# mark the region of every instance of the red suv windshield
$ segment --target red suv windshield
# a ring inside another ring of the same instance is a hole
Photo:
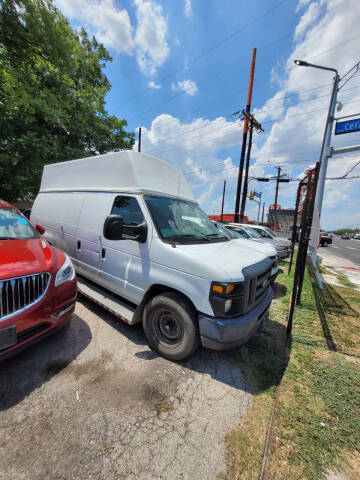
[[[38,234],[32,227],[25,218],[20,215],[16,210],[10,207],[0,207],[0,240],[32,239],[39,238]]]

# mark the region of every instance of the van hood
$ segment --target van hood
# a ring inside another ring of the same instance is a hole
[[[242,271],[244,268],[262,261],[270,255],[261,252],[247,243],[247,239],[241,244],[236,238],[228,241],[186,245],[177,245],[175,249],[177,259],[175,268],[194,275],[206,278],[210,277],[214,281],[243,281]]]
[[[40,239],[34,239],[22,240],[0,240],[0,250],[1,254],[0,261],[0,280],[37,273],[44,272],[54,273],[64,260],[64,256],[61,251],[50,246],[47,241]]]
[[[247,239],[240,238],[236,239],[233,239],[237,242],[243,246],[243,245],[248,246],[268,256],[274,256],[278,255],[276,250],[275,245],[272,244],[268,242],[259,242],[255,241],[258,239]]]

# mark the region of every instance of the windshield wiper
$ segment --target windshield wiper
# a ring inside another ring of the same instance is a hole
[[[222,239],[229,239],[226,236],[217,234],[218,233],[213,233],[211,234],[207,234],[206,236],[207,238]]]
[[[167,240],[202,240],[211,241],[210,239],[205,236],[201,236],[197,237],[191,234],[178,234],[180,235],[176,235],[169,237],[167,237]]]
[[[17,238],[11,237],[0,237],[0,240],[14,240]]]

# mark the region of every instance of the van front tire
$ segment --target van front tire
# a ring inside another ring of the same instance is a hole
[[[198,328],[197,313],[190,303],[183,297],[176,293],[169,292],[156,296],[149,301],[144,310],[143,317],[143,327],[146,338],[150,347],[162,356],[170,360],[180,361],[189,358],[196,350],[200,343]]]

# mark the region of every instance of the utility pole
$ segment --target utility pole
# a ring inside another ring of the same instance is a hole
[[[262,220],[261,223],[264,223],[264,216],[265,202],[263,204],[262,216]]]
[[[246,201],[247,195],[248,183],[248,179],[250,160],[250,156],[252,145],[253,128],[255,127],[258,131],[263,131],[261,124],[257,122],[254,116],[245,111],[242,112],[244,116],[250,124],[250,132],[248,146],[246,162],[245,175],[243,188],[240,215],[240,222],[242,223],[244,218]]]
[[[275,196],[275,200],[274,204],[277,205],[278,197],[279,184],[281,168],[283,167],[279,166],[277,167],[276,167],[278,171],[276,182],[276,189]]]
[[[226,184],[226,180],[224,180],[223,192],[222,201],[221,215],[220,219],[221,223],[223,221],[223,217],[224,203],[225,194]]]
[[[236,197],[235,210],[235,216],[234,221],[237,222],[239,221],[240,193],[241,194],[242,179],[244,164],[246,146],[248,127],[248,121],[246,117],[244,120],[242,146],[240,160],[238,175],[238,180]],[[256,48],[253,48],[252,54],[252,58],[248,91],[246,110],[248,114],[250,113],[253,85],[255,67],[256,55]]]
[[[138,141],[138,152],[141,152],[141,130],[142,130],[140,126],[139,130]]]

